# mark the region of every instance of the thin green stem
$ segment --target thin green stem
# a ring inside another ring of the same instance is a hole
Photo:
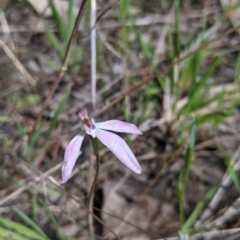
[[[93,221],[93,207],[94,191],[97,181],[99,173],[99,167],[100,157],[98,153],[94,155],[96,155],[96,170],[94,179],[90,190],[88,196],[87,205],[88,203],[88,220],[89,236],[91,240],[94,240],[94,236]]]

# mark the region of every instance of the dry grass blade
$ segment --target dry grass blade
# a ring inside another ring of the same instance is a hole
[[[164,26],[159,39],[155,54],[154,55],[153,61],[153,65],[156,65],[158,62],[158,60],[163,53],[164,53],[164,49],[166,48],[165,40],[167,36],[168,28],[168,24],[166,23]],[[169,13],[168,14],[166,21],[166,22],[169,22],[174,16],[174,14],[176,2],[175,0],[174,3],[173,3]]]
[[[240,231],[236,231],[238,232],[231,234],[231,235],[224,238],[223,240],[238,240],[240,237]]]
[[[240,202],[238,197],[231,206],[220,216],[207,224],[206,223],[206,227],[210,229],[213,228],[220,228],[225,225],[227,225],[230,220],[233,219],[239,218],[240,214]]]
[[[6,18],[4,11],[3,12],[0,8],[0,19],[2,27],[2,29],[5,34],[4,38],[4,42],[9,42],[9,44],[10,48],[14,50],[14,52],[16,48],[14,42],[12,40],[11,36],[11,32],[8,24]]]
[[[96,94],[97,76],[96,67],[97,59],[96,40],[96,28],[94,27],[96,23],[96,0],[91,0],[91,26],[92,30],[90,35],[91,37],[91,87],[92,99],[92,103],[93,109],[95,108],[96,104]]]
[[[182,239],[180,240],[185,240],[192,239],[190,240],[207,239],[213,239],[230,240],[238,240],[239,238],[239,228],[237,228],[235,229],[217,230],[213,230],[208,232],[200,233],[195,234],[189,238],[190,237],[182,238],[185,236],[174,237],[170,237],[163,239],[157,239],[160,240],[177,240]],[[225,235],[229,235],[230,234],[232,235],[222,238]]]
[[[26,79],[29,84],[33,86],[37,85],[36,84],[36,82],[28,72],[22,64],[17,58],[8,46],[1,40],[0,41],[0,47],[4,50],[7,55],[11,60],[16,67],[21,73],[22,74],[24,79]]]
[[[219,203],[223,197],[224,193],[225,195],[226,188],[228,188],[232,182],[232,179],[230,175],[229,174],[225,174],[223,178],[221,183],[221,187],[218,190],[215,195],[212,199],[208,205],[208,206],[206,209],[202,214],[199,221],[197,223],[196,221],[195,227],[201,227],[207,219],[211,216],[212,216],[213,211],[218,207]],[[233,157],[231,161],[231,163],[234,167],[234,170],[239,170],[240,168],[240,146],[239,146]]]
[[[21,187],[15,191],[10,194],[6,197],[4,199],[0,200],[0,206],[6,203],[7,202],[12,200],[16,198],[17,197],[29,187],[27,183],[26,185],[27,182],[22,182],[26,184],[22,187]],[[49,175],[54,173],[55,171],[59,170],[62,165],[62,163],[60,163],[58,164],[45,172],[46,173],[41,173],[41,176],[37,176],[34,180],[34,182],[37,182],[42,180],[46,178],[48,178]]]

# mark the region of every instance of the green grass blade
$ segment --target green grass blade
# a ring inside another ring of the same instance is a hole
[[[33,193],[31,197],[31,211],[32,219],[34,223],[37,222],[38,222],[38,208],[39,210],[38,201],[38,195],[37,193]]]
[[[181,174],[178,179],[175,191],[175,195],[179,206],[179,213],[180,225],[182,226],[184,223],[185,216],[184,213],[184,190],[182,178],[183,177],[182,174]]]
[[[191,165],[193,157],[195,141],[196,133],[196,123],[195,119],[192,120],[192,124],[191,135],[189,145],[186,152],[185,157],[184,175],[184,189],[186,189],[186,185],[188,180],[191,168]]]
[[[177,99],[181,98],[182,93],[188,91],[189,91],[189,85],[192,85],[191,81],[192,69],[191,60],[190,63],[185,65],[181,71],[180,72],[180,78],[177,86],[175,91],[176,93],[176,97]]]
[[[131,0],[127,0],[129,1],[120,1],[120,3],[118,5],[119,15],[122,26],[119,34],[120,40],[127,48],[128,46],[128,37],[129,33],[128,29],[124,25],[126,21],[127,17],[129,14],[130,7],[131,3]],[[122,53],[124,53],[122,49],[120,49],[118,50]]]
[[[175,50],[174,50],[175,48],[174,37],[172,32],[169,27],[168,34],[168,43],[169,49],[167,53],[168,55],[168,57],[170,61],[174,61],[175,57]],[[170,87],[171,93],[174,92],[175,92],[177,96],[177,91],[179,89],[174,86],[174,68],[171,68],[168,73],[168,74],[170,81]],[[166,84],[162,85],[164,89],[164,87],[164,86]]]
[[[238,53],[236,64],[235,69],[234,76],[234,80],[239,82],[240,78],[239,79],[240,73],[240,53]]]
[[[240,180],[238,172],[235,170],[233,165],[231,161],[228,157],[229,156],[226,156],[224,149],[222,145],[218,143],[216,143],[217,146],[220,151],[224,157],[225,163],[227,170],[227,172],[230,176],[232,180],[235,187],[240,194]]]
[[[73,4],[73,0],[69,0],[68,3],[69,1],[68,8],[68,25],[66,33],[66,38],[65,43],[66,45],[69,41],[74,27],[75,21],[73,10],[74,10]]]
[[[0,239],[9,240],[26,240],[26,237],[24,237],[18,234],[13,232],[10,230],[0,227]]]
[[[209,190],[205,196],[197,205],[191,214],[188,218],[183,225],[181,229],[183,233],[188,233],[190,229],[194,224],[197,219],[200,215],[201,214],[204,207],[213,197],[217,191],[219,187],[220,186],[214,186]]]
[[[175,22],[175,34],[176,32],[175,40],[176,46],[175,44],[177,56],[179,57],[180,52],[181,48],[180,33],[181,35],[180,30],[180,18],[181,4],[181,0],[176,0],[176,4],[175,19],[176,19]]]
[[[28,156],[33,152],[35,145],[36,142],[41,134],[41,131],[44,123],[42,122],[41,122],[39,127],[34,133],[30,143],[29,144],[25,152],[24,151],[24,156]]]
[[[12,207],[15,213],[29,226],[34,230],[40,234],[45,237],[46,240],[47,236],[46,235],[39,226],[32,220],[23,212],[19,209],[16,207],[14,206]]]
[[[191,89],[189,94],[190,98],[194,95],[197,94],[199,94],[200,90],[202,90],[204,87],[206,83],[206,82],[212,74],[216,68],[219,62],[219,58],[216,58],[211,66],[208,70],[204,75],[198,84],[197,84],[192,88],[194,89]],[[189,99],[190,101],[192,100],[190,99]]]
[[[137,40],[144,55],[147,60],[147,61],[151,62],[153,57],[153,51],[152,46],[148,43],[143,42],[141,33],[140,32],[136,27],[135,30],[137,36]]]
[[[125,23],[127,15],[128,15],[131,3],[131,0],[127,0],[129,1],[120,1],[120,3],[118,5],[119,13],[120,17],[120,21],[123,25]]]
[[[191,135],[190,139],[189,148],[193,149],[195,144],[196,134],[196,122],[194,118],[192,118],[192,124]]]
[[[50,30],[46,25],[46,35],[50,43],[53,48],[57,53],[60,59],[63,60],[64,56],[64,52],[61,46],[61,44],[56,35],[50,31]]]
[[[226,113],[221,111],[219,111],[215,112],[209,113],[199,116],[196,120],[197,125],[200,125],[207,122],[214,122],[218,121],[222,122],[228,115]]]
[[[14,230],[18,233],[19,233],[31,239],[38,240],[45,240],[50,239],[45,236],[43,236],[29,228],[19,223],[12,221],[11,220],[0,217],[0,225],[4,226],[4,227],[9,229]]]
[[[50,56],[44,56],[44,61],[45,59],[46,63],[49,67],[50,68],[55,72],[56,72],[60,71],[61,67],[57,61],[55,60],[57,59],[51,59]],[[58,53],[57,53],[60,60],[62,55]]]
[[[51,133],[54,129],[64,108],[67,102],[71,92],[71,86],[69,85],[66,90],[66,92],[63,99],[60,103],[55,113],[51,122],[50,127],[46,135],[46,136],[45,140],[47,140],[49,137]]]
[[[49,210],[47,205],[44,201],[40,200],[39,200],[41,205],[42,205],[49,218],[49,219],[53,225],[58,234],[59,238],[62,240],[64,240],[59,231],[58,223],[57,222],[53,215]]]
[[[239,175],[232,165],[230,164],[230,160],[227,165],[227,171],[229,175],[230,175],[235,187],[240,194],[240,182]]]
[[[192,159],[193,157],[193,151],[195,143],[196,131],[196,122],[194,118],[193,117],[192,122],[191,135],[189,143],[185,156],[185,163],[184,170],[180,176],[178,180],[175,192],[179,207],[179,213],[180,221],[180,225],[183,226],[185,220],[184,207],[185,197],[185,193],[186,187],[190,172]]]
[[[193,85],[195,85],[197,81],[198,73],[199,75],[201,65],[203,60],[202,57],[202,51],[198,51],[193,57],[191,63],[190,61],[191,65],[190,63],[192,70],[192,79]]]
[[[188,146],[185,156],[185,160],[184,175],[184,186],[186,186],[189,176],[190,172],[191,166],[193,155],[193,149],[189,147]]]
[[[168,53],[167,51],[168,57],[170,60],[173,60],[175,56],[174,49],[174,39],[172,31],[171,32],[170,27],[168,27],[168,31],[167,40],[169,48]]]
[[[56,7],[54,2],[52,1],[54,0],[49,0],[49,2],[52,12],[53,18],[56,24],[57,28],[57,29],[59,32],[62,40],[65,42],[66,38],[66,34],[65,33],[63,24],[62,19],[62,18]]]

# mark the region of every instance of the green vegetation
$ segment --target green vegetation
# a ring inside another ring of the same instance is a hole
[[[101,161],[99,178],[96,193],[94,214],[121,237],[136,238],[146,233],[146,239],[166,238],[183,234],[190,236],[203,235],[216,229],[227,232],[234,228],[239,228],[239,220],[231,216],[220,225],[211,224],[231,207],[239,196],[240,186],[238,161],[239,155],[239,118],[240,68],[239,39],[236,21],[240,4],[214,5],[209,1],[210,6],[191,1],[178,0],[172,1],[120,1],[114,5],[107,5],[112,1],[106,1],[106,5],[98,1],[97,10],[97,105],[94,110],[91,105],[91,76],[90,29],[89,24],[91,5],[89,0],[73,46],[67,68],[62,72],[61,79],[48,103],[36,129],[30,138],[31,131],[43,104],[57,81],[74,27],[79,7],[72,1],[49,0],[45,10],[40,10],[39,5],[26,0],[8,2],[0,16],[3,42],[23,66],[18,65],[7,49],[2,46],[0,74],[1,79],[0,148],[0,207],[0,239],[58,239],[62,240],[88,239],[86,202],[88,187],[88,162],[92,154],[88,142],[84,140],[81,154],[72,178],[64,185],[60,186],[61,164],[67,143],[75,135],[80,133],[80,121],[75,114],[85,107],[96,120],[118,119],[134,123],[143,132],[143,136],[125,137],[127,142],[140,161],[144,173],[138,176],[128,172],[103,146],[100,152]],[[95,216],[96,234],[110,236],[109,229],[99,230],[102,226]],[[213,202],[217,202],[207,224],[203,214]],[[30,74],[36,82],[30,85],[26,80],[26,72]],[[210,202],[217,197],[221,189],[227,192],[216,201]],[[228,186],[223,188],[222,183],[229,178]],[[114,212],[115,208],[124,210]]]

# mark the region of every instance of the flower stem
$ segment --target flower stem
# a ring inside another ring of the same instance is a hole
[[[97,182],[99,171],[99,166],[100,158],[98,153],[95,154],[96,158],[96,170],[94,179],[90,190],[88,196],[87,205],[88,203],[88,220],[89,236],[91,240],[94,240],[94,236],[93,221],[93,208],[94,190]]]

